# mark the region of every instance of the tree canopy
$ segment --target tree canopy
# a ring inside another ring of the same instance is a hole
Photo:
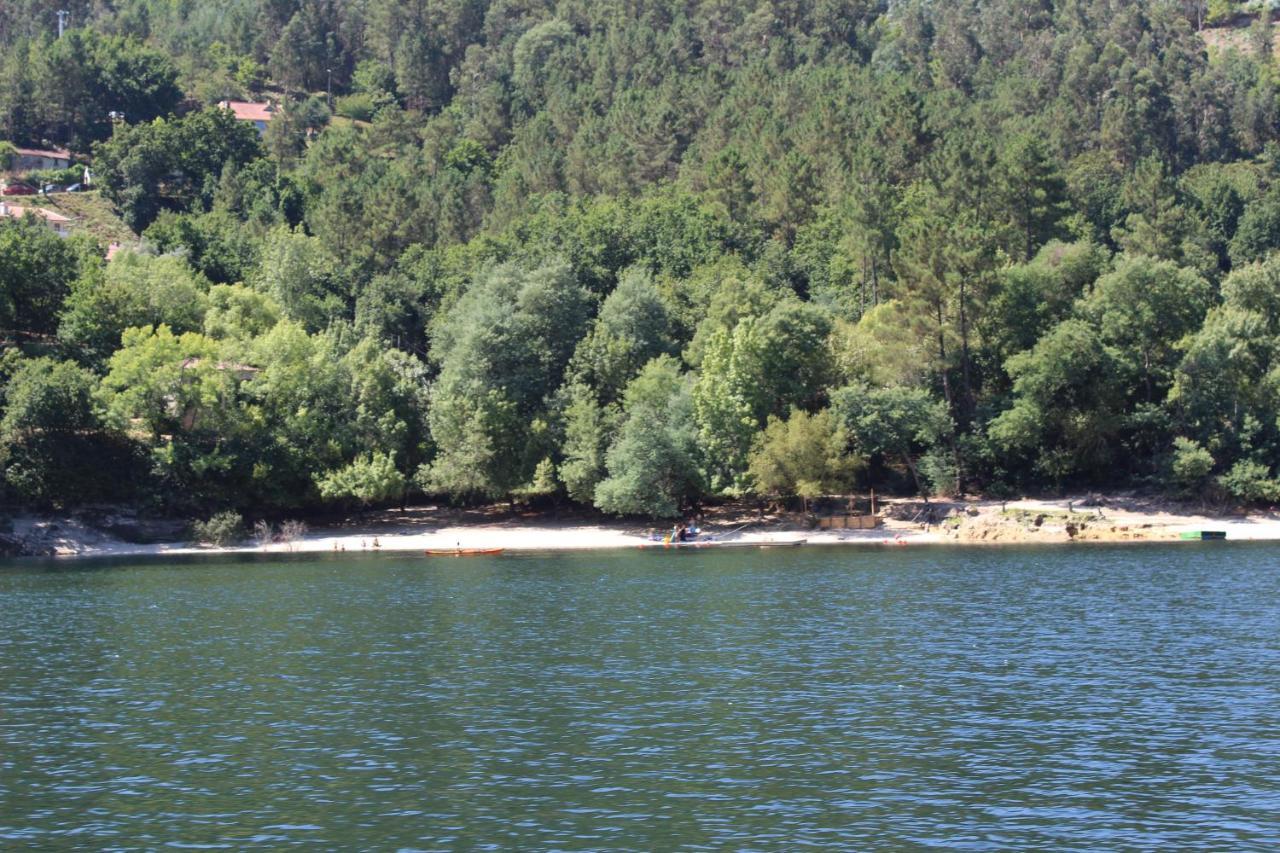
[[[59,38],[47,3],[17,0],[0,9],[0,156],[12,165],[18,147],[68,147],[96,176],[83,210],[109,206],[137,238],[107,263],[91,222],[65,241],[36,218],[0,221],[0,327],[8,498],[70,503],[99,494],[175,511],[386,503],[425,494],[460,501],[548,498],[617,513],[671,516],[706,498],[874,487],[927,494],[1124,486],[1253,501],[1280,494],[1280,81],[1261,17],[1249,38],[1216,39],[1207,32],[1257,4],[1082,0],[941,2],[648,0],[627,4],[421,0],[253,0],[217,5],[147,1],[71,4],[72,26]],[[78,484],[60,462],[93,448],[132,468],[114,483]],[[265,133],[216,105],[228,98],[272,104]],[[51,417],[41,400],[64,401],[67,424]]]

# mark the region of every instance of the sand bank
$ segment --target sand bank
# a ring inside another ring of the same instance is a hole
[[[886,502],[883,525],[873,530],[817,530],[800,514],[763,516],[737,507],[710,511],[703,530],[721,541],[764,544],[802,539],[813,545],[860,544],[864,545],[1064,543],[1146,541],[1179,541],[1183,531],[1224,530],[1228,540],[1280,540],[1280,516],[1273,512],[1246,514],[1215,514],[1152,499],[1125,497],[1104,499],[1085,495],[1050,499],[935,501],[926,507],[919,499]],[[650,541],[650,536],[670,528],[662,524],[614,522],[588,516],[562,517],[546,514],[504,512],[494,508],[467,511],[422,507],[403,513],[391,511],[314,525],[306,534],[290,542],[244,543],[232,547],[214,548],[186,542],[142,544],[128,543],[77,520],[16,519],[13,534],[43,552],[64,556],[151,556],[205,553],[410,552],[455,548],[501,548],[508,551],[555,551],[632,548]]]

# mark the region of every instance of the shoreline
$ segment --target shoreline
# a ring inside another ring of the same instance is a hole
[[[787,544],[803,538],[809,545],[949,545],[1052,544],[1180,541],[1180,533],[1201,530],[1224,531],[1228,541],[1280,541],[1280,514],[1273,512],[1218,516],[1147,498],[1080,496],[1048,499],[935,501],[927,506],[918,500],[893,500],[885,503],[882,526],[870,530],[814,529],[805,526],[802,516],[785,514],[760,518],[739,508],[719,508],[704,522],[704,533],[726,544],[754,545]],[[540,552],[630,549],[653,543],[648,534],[669,529],[662,522],[642,525],[544,513],[510,513],[491,508],[467,511],[430,507],[416,507],[405,513],[382,512],[312,529],[293,541],[214,547],[179,541],[142,544],[126,541],[75,519],[20,518],[14,521],[15,537],[39,550],[36,555],[55,558],[184,556],[203,554],[365,553],[421,553],[427,549],[496,548],[512,552]]]

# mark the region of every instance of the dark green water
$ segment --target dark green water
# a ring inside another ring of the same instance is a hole
[[[173,847],[381,849],[912,849],[1273,849],[1280,845],[1280,547],[1228,545],[1003,549],[811,549],[753,552],[563,555],[441,561],[393,556],[130,563],[13,563],[0,566],[0,849],[143,849]]]

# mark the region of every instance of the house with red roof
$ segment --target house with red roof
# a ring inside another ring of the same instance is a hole
[[[0,220],[12,219],[19,220],[30,214],[42,220],[61,237],[69,236],[73,222],[71,218],[43,208],[22,206],[0,201]]]
[[[42,170],[65,169],[71,165],[72,161],[70,153],[63,149],[16,148],[11,167],[14,172],[21,172]]]
[[[230,110],[238,121],[252,122],[259,133],[263,133],[274,115],[275,107],[269,102],[250,102],[225,100],[218,103],[219,108]]]

